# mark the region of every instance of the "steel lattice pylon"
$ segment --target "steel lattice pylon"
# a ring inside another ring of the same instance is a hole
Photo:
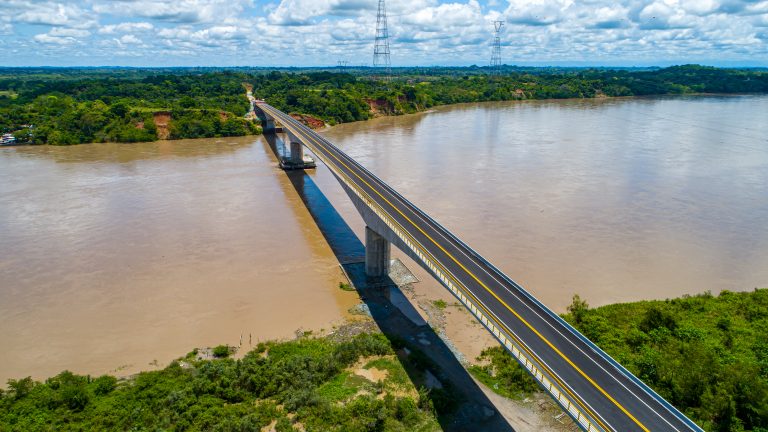
[[[491,63],[490,62],[491,73],[497,75],[501,73],[501,67],[502,63],[501,54],[501,48],[500,33],[502,28],[504,24],[504,21],[493,21],[495,31],[494,34],[494,42],[492,50]]]
[[[391,71],[390,50],[388,36],[387,20],[385,0],[379,0],[378,5],[374,53],[373,64],[374,68],[384,68],[387,78],[389,78]]]

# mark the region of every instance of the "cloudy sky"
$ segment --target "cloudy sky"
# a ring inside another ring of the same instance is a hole
[[[356,65],[371,65],[377,0],[0,0],[0,65],[19,66],[29,65],[226,66],[303,66],[334,65],[341,59]],[[507,21],[502,36],[504,63],[523,65],[661,65],[695,63],[729,66],[768,66],[768,0],[387,0],[393,65],[486,65],[490,59],[493,20]]]

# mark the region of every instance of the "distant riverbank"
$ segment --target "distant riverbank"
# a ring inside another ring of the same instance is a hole
[[[408,70],[386,82],[347,73],[300,71],[293,73],[270,72],[250,73],[239,71],[192,73],[183,69],[158,73],[150,69],[129,70],[113,78],[89,69],[66,69],[54,74],[25,68],[5,70],[0,77],[0,132],[13,134],[19,143],[62,145],[95,142],[134,142],[170,139],[240,136],[260,133],[258,123],[246,118],[250,107],[245,95],[246,90],[285,112],[302,114],[310,124],[335,124],[424,111],[433,107],[470,102],[560,99],[583,99],[649,95],[768,93],[768,71],[721,69],[690,65],[658,69],[590,69],[512,68],[503,76],[481,75],[471,68]]]

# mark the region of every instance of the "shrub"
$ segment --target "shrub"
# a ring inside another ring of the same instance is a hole
[[[212,355],[217,358],[225,358],[229,356],[230,354],[230,347],[226,345],[219,345],[214,348],[212,352]]]

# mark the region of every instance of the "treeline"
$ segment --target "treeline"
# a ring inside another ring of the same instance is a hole
[[[259,132],[256,125],[242,118],[249,108],[245,93],[246,87],[252,88],[255,95],[284,111],[310,115],[331,124],[370,119],[374,115],[396,115],[421,111],[437,105],[471,102],[537,99],[586,98],[704,93],[768,93],[768,72],[761,70],[737,70],[688,65],[659,69],[605,69],[505,68],[502,76],[490,76],[478,67],[463,68],[403,69],[391,80],[374,79],[369,69],[358,73],[302,70],[287,72],[241,69],[226,70],[170,69],[0,69],[0,131],[14,133],[21,142],[63,144],[96,141],[140,141],[157,139],[159,129],[153,126],[150,113],[171,112],[170,138],[186,138],[250,134]]]
[[[227,72],[204,75],[181,74],[144,76],[139,79],[123,71],[118,77],[79,75],[78,70],[67,69],[58,76],[40,73],[23,76],[16,70],[13,76],[0,77],[0,131],[14,133],[18,141],[36,144],[72,144],[92,142],[126,142],[149,141],[165,138],[171,139],[245,135],[259,133],[258,124],[243,118],[250,105],[245,97],[244,76]],[[155,125],[155,112],[170,116],[168,124]],[[144,72],[138,71],[134,73],[140,76]]]
[[[768,431],[768,289],[757,289],[752,292],[734,292],[724,291],[717,296],[706,294],[663,301],[649,301],[611,305],[592,309],[576,295],[565,319],[659,394],[707,431]],[[531,377],[502,348],[492,348],[481,355],[489,364],[472,370],[478,377],[502,394],[520,397],[536,388]]]
[[[78,430],[259,431],[272,424],[277,432],[300,431],[440,431],[433,404],[427,391],[418,391],[410,385],[390,343],[383,335],[362,334],[343,342],[308,338],[282,343],[263,343],[239,360],[228,358],[227,347],[218,347],[212,352],[218,359],[198,360],[196,351],[158,371],[140,373],[129,380],[120,380],[108,375],[95,378],[64,372],[43,382],[36,382],[29,378],[9,381],[8,390],[0,392],[0,431]],[[390,372],[384,381],[373,382],[349,372],[348,368],[363,358],[377,358],[365,367],[381,367]]]

